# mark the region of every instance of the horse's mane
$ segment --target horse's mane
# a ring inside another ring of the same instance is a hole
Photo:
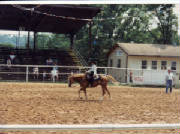
[[[75,78],[84,77],[86,75],[82,73],[83,74],[74,74],[69,77],[71,77]]]
[[[117,82],[117,80],[116,80],[110,75],[99,74],[99,76],[103,79],[108,81]],[[69,77],[69,78],[78,79],[84,79],[85,78],[85,74],[81,73],[82,74],[74,74]]]

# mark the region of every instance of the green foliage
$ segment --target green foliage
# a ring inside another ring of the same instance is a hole
[[[158,22],[157,25],[159,26],[156,29],[156,30],[158,33],[159,34],[153,33],[151,32],[153,36],[156,40],[157,43],[164,44],[178,44],[178,42],[175,38],[177,37],[177,28],[178,30],[177,18],[173,12],[173,7],[175,6],[171,4],[167,4],[165,5],[147,5],[147,9],[152,12],[153,17],[154,19],[156,18]]]
[[[87,61],[90,58],[95,58],[100,66],[105,66],[106,64],[107,56],[107,52],[111,49],[114,44],[118,42],[124,42],[131,43],[129,42],[140,43],[165,44],[174,44],[179,45],[180,41],[177,32],[177,18],[173,12],[174,5],[170,4],[163,5],[151,5],[90,5],[101,8],[101,12],[93,19],[92,32],[92,50],[90,50],[89,41],[89,36],[88,25],[84,26],[75,36],[74,44],[81,54]],[[37,37],[37,49],[68,49],[70,45],[69,35],[55,34],[51,34],[39,33]],[[0,36],[0,43],[5,44],[9,43],[15,45],[17,41],[17,36]],[[23,36],[22,37],[20,44],[27,44],[27,37]],[[33,40],[31,39],[29,44],[33,44]]]
[[[14,45],[13,44],[9,44],[5,43],[6,44],[0,44],[0,48],[14,48]]]
[[[93,47],[91,56],[89,54],[90,48],[88,44],[88,30],[87,26],[81,30],[77,35],[76,41],[76,45],[83,56],[90,58],[96,58],[98,63],[103,66],[106,65],[107,53],[110,48],[117,42],[125,42],[129,43],[131,42],[138,43],[161,44],[175,44],[179,45],[179,40],[177,32],[177,18],[173,13],[173,9],[174,5],[93,5],[102,9],[100,13],[95,17],[93,21],[92,32],[92,40]],[[93,44],[94,40],[97,43]]]
[[[68,49],[70,44],[69,39],[67,35],[57,34],[41,34],[43,33],[37,35],[37,45],[38,49]]]
[[[6,45],[10,44],[15,45],[16,43],[16,36],[12,35],[4,35],[0,34],[0,44],[3,45],[8,44]]]

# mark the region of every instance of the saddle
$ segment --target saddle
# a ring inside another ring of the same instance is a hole
[[[86,75],[86,80],[92,84],[92,83],[101,79],[101,76],[99,75],[92,75],[92,74],[87,72]]]

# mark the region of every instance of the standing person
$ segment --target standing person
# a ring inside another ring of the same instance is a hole
[[[49,65],[53,65],[53,60],[50,58],[49,57],[46,61],[46,64]]]
[[[47,74],[45,70],[43,72],[43,82],[46,78]]]
[[[7,66],[9,70],[11,66],[11,59],[9,57],[7,60]]]
[[[169,68],[168,71],[166,75],[166,93],[168,93],[168,89],[170,88],[170,94],[172,91],[172,87],[174,78],[173,74]]]
[[[129,82],[132,83],[133,83],[133,74],[131,70],[130,69],[129,78]]]
[[[58,80],[59,78],[58,73],[59,73],[57,69],[52,69],[51,74],[51,78],[53,81],[54,82]]]
[[[88,71],[90,78],[88,79],[91,86],[92,87],[93,86],[94,76],[98,75],[97,74],[97,67],[95,62],[93,60],[91,63],[91,67]]]
[[[34,79],[38,79],[39,74],[39,70],[38,67],[34,67],[33,69]]]
[[[16,58],[16,54],[15,56],[14,52],[11,52],[10,55],[11,63],[14,64],[14,59]]]
[[[53,70],[58,70],[57,64],[55,63],[54,62]]]

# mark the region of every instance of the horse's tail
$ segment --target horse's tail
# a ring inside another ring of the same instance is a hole
[[[110,75],[106,75],[107,79],[112,82],[116,84],[119,83],[115,78]]]

